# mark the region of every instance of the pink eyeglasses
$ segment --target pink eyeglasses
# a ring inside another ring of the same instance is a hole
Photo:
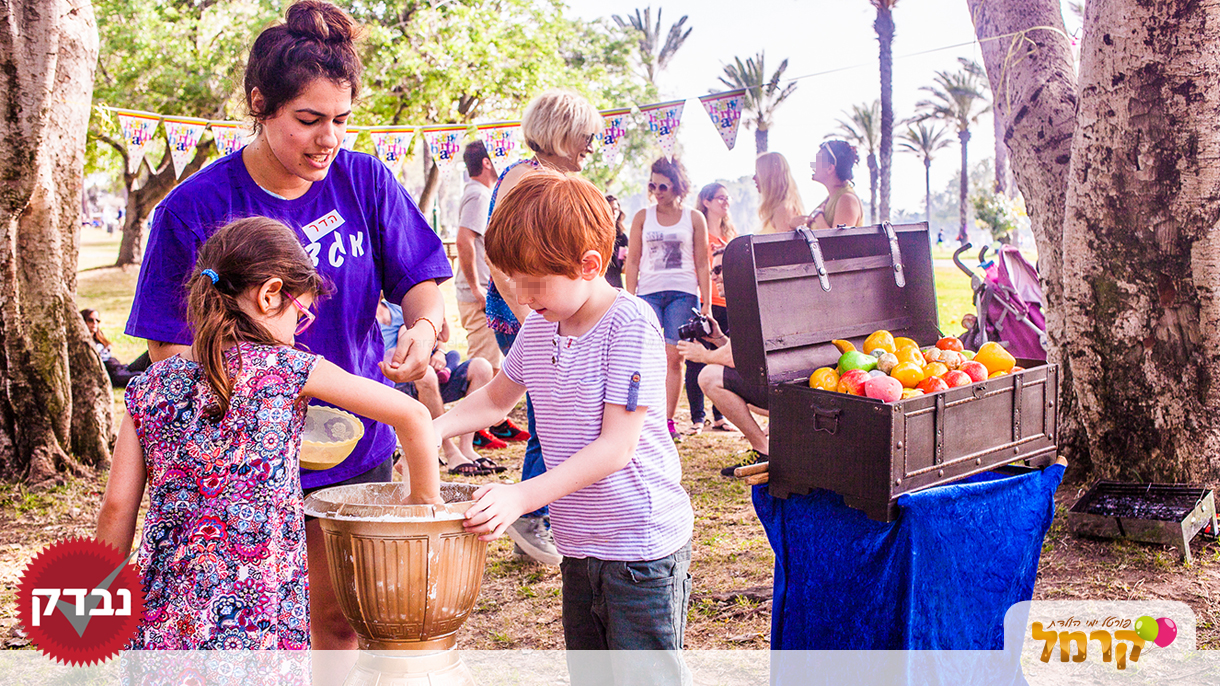
[[[304,306],[294,297],[291,294],[285,293],[290,300],[297,308],[299,312],[298,319],[294,335],[298,336],[305,332],[314,322],[317,318],[317,315]]]

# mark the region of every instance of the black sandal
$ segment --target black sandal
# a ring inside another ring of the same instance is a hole
[[[483,469],[487,470],[487,473],[502,473],[507,471],[507,467],[501,466],[489,458],[485,457],[481,457],[473,461],[473,463]]]
[[[448,469],[448,473],[452,475],[464,476],[468,477],[475,476],[483,476],[491,473],[491,471],[473,462],[466,462]]]

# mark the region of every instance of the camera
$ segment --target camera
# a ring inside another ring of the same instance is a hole
[[[692,308],[694,316],[685,323],[680,326],[678,330],[678,335],[680,339],[690,341],[696,341],[712,334],[713,330],[711,322],[708,317],[704,316],[699,310]]]

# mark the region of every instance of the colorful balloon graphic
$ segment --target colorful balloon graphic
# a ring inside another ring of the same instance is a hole
[[[1176,638],[1178,632],[1176,625],[1172,619],[1166,618],[1161,618],[1156,620],[1159,630],[1154,641],[1157,646],[1162,647],[1166,647],[1172,643]]]
[[[1150,616],[1141,616],[1134,622],[1134,628],[1137,634],[1146,641],[1152,642],[1157,639],[1159,631],[1158,621]]]

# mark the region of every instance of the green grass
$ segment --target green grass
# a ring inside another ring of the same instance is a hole
[[[960,334],[963,330],[960,323],[963,315],[975,312],[971,287],[969,278],[954,266],[936,266],[934,271],[940,329],[946,335],[955,336]]]

